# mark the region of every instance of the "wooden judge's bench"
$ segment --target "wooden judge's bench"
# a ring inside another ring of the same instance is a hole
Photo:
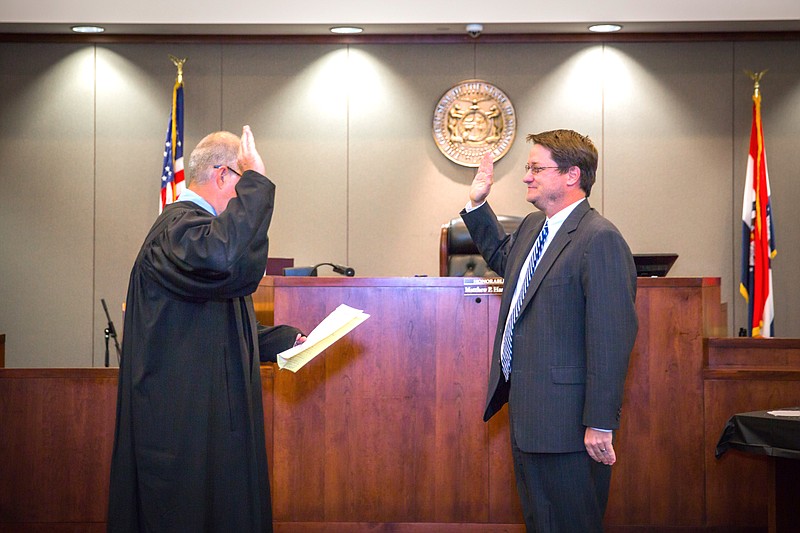
[[[276,532],[356,532],[360,531],[473,532],[524,531],[514,483],[505,409],[488,423],[482,421],[490,355],[500,297],[492,294],[465,295],[464,278],[333,278],[265,277],[253,298],[262,323],[288,323],[309,331],[341,302],[365,311],[372,317],[296,374],[262,365],[263,395]],[[735,412],[800,405],[800,341],[727,339],[718,278],[640,278],[636,304],[641,327],[631,359],[625,398],[606,523],[608,532],[701,531],[766,531],[768,478],[754,458],[731,453],[716,461],[713,450],[725,422]],[[104,531],[108,480],[116,401],[116,369],[0,369],[0,531]]]

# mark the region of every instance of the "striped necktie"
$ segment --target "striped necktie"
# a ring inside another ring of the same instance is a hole
[[[534,272],[538,263],[541,258],[543,250],[548,234],[548,223],[547,219],[533,247],[532,254],[524,280],[515,295],[516,297],[512,304],[511,310],[507,319],[501,345],[501,365],[506,382],[508,381],[511,370],[512,346],[513,329],[516,321],[519,316],[526,293]]]

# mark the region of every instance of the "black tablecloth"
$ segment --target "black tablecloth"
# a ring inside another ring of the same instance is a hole
[[[790,417],[770,415],[767,410],[736,414],[728,420],[716,448],[716,457],[718,458],[731,448],[750,453],[792,459],[800,459],[800,416]],[[777,411],[800,410],[800,408],[782,408]]]

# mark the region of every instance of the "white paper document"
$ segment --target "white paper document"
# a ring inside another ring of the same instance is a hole
[[[800,417],[800,410],[794,409],[790,410],[782,410],[768,411],[768,414],[775,416],[790,417]]]
[[[279,368],[296,372],[320,353],[371,316],[360,310],[341,304],[332,312],[307,336],[307,340],[302,344],[289,349],[276,355]]]

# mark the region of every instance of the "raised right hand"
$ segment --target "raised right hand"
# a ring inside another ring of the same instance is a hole
[[[249,125],[245,125],[243,129],[238,157],[238,164],[241,172],[248,170],[253,170],[265,176],[265,166],[261,157],[256,148],[253,134]]]
[[[490,151],[482,158],[475,176],[472,183],[469,195],[473,207],[476,207],[485,201],[489,194],[493,183],[493,159]]]

